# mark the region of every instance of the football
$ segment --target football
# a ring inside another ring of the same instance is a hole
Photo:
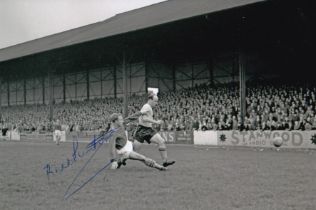
[[[274,138],[273,141],[273,145],[276,147],[281,147],[281,146],[283,143],[283,139],[279,136],[278,136]]]

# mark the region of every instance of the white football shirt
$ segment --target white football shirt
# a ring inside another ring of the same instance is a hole
[[[142,108],[140,112],[142,113],[142,116],[139,117],[139,125],[141,125],[147,127],[152,127],[152,123],[145,121],[143,121],[143,117],[147,117],[148,119],[152,119],[153,121],[153,111],[151,106],[147,103],[142,107]]]

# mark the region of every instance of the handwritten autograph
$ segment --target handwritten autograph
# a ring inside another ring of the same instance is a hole
[[[110,138],[117,130],[118,129],[111,129],[106,133],[105,133],[97,138],[93,138],[93,140],[86,146],[84,151],[80,152],[78,150],[78,140],[74,141],[73,140],[72,158],[67,158],[66,161],[57,166],[49,164],[46,164],[43,168],[45,171],[48,178],[48,180],[51,174],[55,174],[61,172],[75,163],[78,159],[78,158],[82,158],[86,155],[92,151],[93,151],[92,155],[89,158],[78,172],[74,178],[69,186],[68,186],[64,195],[64,199],[67,199],[81,189],[89,182],[101,172],[110,166],[113,160],[112,160],[108,162],[92,176],[90,177],[85,181],[78,187],[76,189],[69,193],[70,190],[74,183],[78,178],[80,175],[84,170],[99,149],[104,143],[108,142]]]

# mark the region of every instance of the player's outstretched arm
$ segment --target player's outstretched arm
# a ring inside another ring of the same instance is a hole
[[[139,111],[140,112],[137,112],[125,118],[124,120],[129,120],[136,119],[142,115],[143,115],[143,113]]]

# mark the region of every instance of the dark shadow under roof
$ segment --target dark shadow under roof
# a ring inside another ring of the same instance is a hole
[[[170,0],[117,15],[107,20],[56,34],[6,48],[0,50],[0,62],[38,53],[85,42],[130,32],[151,27],[197,16],[225,10],[250,4],[264,1],[266,0]]]

